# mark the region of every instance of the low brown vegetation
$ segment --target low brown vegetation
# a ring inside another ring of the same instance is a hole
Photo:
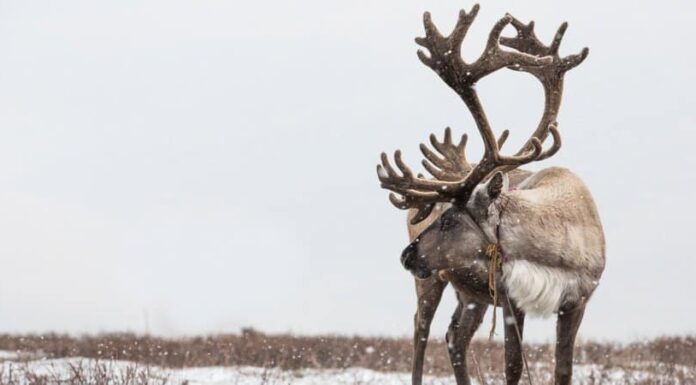
[[[77,337],[56,334],[34,335],[0,335],[0,350],[15,352],[26,359],[76,357],[93,358],[104,360],[125,360],[141,364],[173,368],[211,366],[254,366],[294,370],[309,368],[314,369],[360,367],[382,371],[409,372],[412,342],[408,339],[329,336],[316,336],[269,335],[246,328],[241,334],[234,334],[172,339],[126,334],[111,334]],[[629,367],[646,363],[668,367],[678,366],[696,368],[696,337],[665,337],[648,341],[625,344],[587,342],[578,344],[575,357],[578,364],[595,364],[607,368]],[[503,372],[503,348],[501,344],[475,340],[471,347],[469,358],[472,366],[487,372]],[[429,344],[426,365],[426,374],[443,375],[451,372],[446,346],[442,340],[434,340]],[[553,346],[549,344],[525,344],[529,362],[551,363],[553,359]]]

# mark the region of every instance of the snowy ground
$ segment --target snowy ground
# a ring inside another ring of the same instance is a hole
[[[25,378],[47,377],[47,383],[105,383],[97,380],[100,375],[88,375],[99,371],[101,376],[115,379],[108,384],[129,384],[135,382],[122,379],[137,373],[149,377],[147,384],[228,385],[402,385],[410,383],[410,373],[388,373],[358,368],[353,368],[342,370],[311,370],[289,371],[251,367],[208,367],[177,369],[169,369],[145,366],[126,361],[98,361],[82,358],[28,360],[16,361],[21,358],[16,353],[0,351],[0,384],[30,384],[35,382],[21,379],[21,373],[31,373]],[[599,365],[576,365],[574,372],[574,384],[599,384],[696,384],[696,373],[688,368],[682,367],[663,368],[650,364],[638,364],[631,368],[603,370]],[[550,367],[538,365],[532,369],[534,384],[545,384],[552,383]],[[440,377],[426,376],[425,384],[432,385],[455,384],[453,377]],[[502,377],[482,379],[487,384],[503,384]],[[69,379],[77,374],[89,380],[76,382]],[[479,384],[476,373],[472,373],[472,384]],[[9,373],[20,380],[6,381]]]

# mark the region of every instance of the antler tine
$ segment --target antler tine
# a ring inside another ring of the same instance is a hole
[[[520,155],[506,156],[501,155],[497,154],[497,161],[498,165],[503,166],[519,166],[537,160],[542,153],[542,145],[540,141],[536,138],[531,138],[531,142],[533,147],[532,150],[526,152]]]
[[[464,39],[468,30],[476,17],[480,8],[479,4],[475,4],[472,8],[471,12],[467,14],[465,10],[460,10],[458,20],[455,27],[450,35],[454,44],[453,53],[459,55],[461,54],[461,46]]]
[[[382,187],[404,196],[410,196],[428,201],[429,202],[445,201],[449,200],[450,192],[454,191],[453,188],[457,186],[457,182],[433,180],[425,179],[422,175],[414,176],[412,170],[402,161],[400,149],[394,152],[394,161],[401,174],[397,173],[392,166],[386,154],[381,153],[381,165],[377,165],[377,172]]]
[[[389,193],[389,201],[396,207],[403,210],[414,209],[418,210],[411,220],[411,224],[416,224],[422,221],[430,215],[435,206],[435,203],[422,201],[411,196],[406,196],[400,197],[393,193]]]
[[[548,53],[548,49],[537,38],[534,31],[534,21],[530,21],[530,23],[526,25],[519,20],[511,16],[512,18],[511,24],[517,31],[518,36],[514,38],[506,37],[500,37],[500,44],[507,47],[515,49],[521,52],[539,56],[544,56]]]
[[[423,167],[438,180],[455,181],[460,179],[468,174],[472,167],[467,160],[465,154],[465,148],[468,138],[464,133],[457,144],[453,144],[452,137],[451,128],[447,127],[445,130],[443,141],[439,142],[435,134],[430,134],[429,139],[432,146],[440,155],[435,154],[428,146],[422,143],[420,145],[420,150],[425,158],[422,162]]]
[[[547,159],[556,154],[561,147],[562,143],[561,137],[559,132],[557,128],[557,124],[555,123],[550,124],[548,128],[551,134],[552,134],[553,142],[552,146],[548,149],[542,152],[536,159],[536,161],[539,161]]]
[[[559,55],[559,48],[568,26],[567,22],[562,23],[554,36],[552,43],[548,46],[542,43],[537,37],[534,31],[534,22],[532,21],[526,25],[510,15],[507,15],[512,19],[511,23],[517,31],[517,37],[500,37],[500,44],[526,54],[541,56],[548,56],[552,58],[552,62],[539,66],[512,66],[511,69],[529,72],[538,77],[543,77],[544,71],[553,68],[560,72],[560,77],[569,70],[580,64],[586,58],[589,53],[589,49],[585,47],[580,53],[562,58]]]
[[[585,60],[589,53],[589,48],[586,47],[581,50],[581,52],[577,54],[572,54],[562,59],[561,60],[561,64],[562,72],[564,73],[574,68],[580,64]]]
[[[558,55],[560,45],[562,41],[564,35],[568,27],[568,23],[567,22],[563,22],[557,31],[551,44],[549,47],[549,54],[556,55]]]

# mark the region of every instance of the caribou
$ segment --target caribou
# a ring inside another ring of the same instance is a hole
[[[465,158],[466,136],[454,145],[449,127],[440,143],[433,134],[429,139],[435,152],[422,143],[423,166],[434,178],[417,175],[403,162],[399,149],[394,154],[395,169],[384,152],[377,170],[381,186],[391,192],[389,199],[397,208],[408,209],[410,243],[402,252],[401,263],[416,279],[418,305],[415,321],[412,383],[421,385],[423,360],[431,321],[447,283],[454,287],[459,302],[447,334],[450,357],[458,385],[470,383],[466,362],[468,345],[490,305],[502,307],[505,321],[505,373],[508,384],[517,384],[521,378],[523,365],[522,339],[525,315],[548,316],[557,314],[555,384],[570,384],[572,376],[573,345],[587,302],[595,289],[605,266],[605,242],[601,223],[591,194],[580,178],[567,169],[552,167],[533,173],[521,170],[520,166],[553,157],[562,145],[556,121],[562,97],[564,74],[584,61],[588,54],[587,47],[578,54],[561,57],[558,51],[568,23],[562,24],[550,45],[543,44],[534,34],[534,23],[525,24],[508,14],[493,26],[483,53],[471,64],[464,62],[461,55],[462,43],[479,10],[476,4],[470,12],[462,11],[451,35],[443,36],[434,25],[428,12],[424,14],[425,37],[415,41],[430,52],[417,51],[419,59],[436,73],[464,102],[473,118],[484,145],[484,157],[476,164],[470,164]],[[506,129],[497,140],[476,92],[475,85],[478,80],[503,68],[530,73],[542,83],[545,96],[545,108],[540,122],[528,141],[513,155],[502,155],[500,151],[510,133]],[[511,24],[517,32],[516,37],[501,37],[502,31]],[[552,146],[544,151],[542,144],[549,135],[553,138]]]

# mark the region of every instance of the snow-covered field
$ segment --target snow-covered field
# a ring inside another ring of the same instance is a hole
[[[310,370],[286,371],[253,367],[205,367],[178,369],[170,369],[146,366],[126,361],[99,361],[81,358],[25,360],[15,361],[21,358],[16,353],[0,351],[0,384],[56,384],[60,383],[75,384],[134,384],[241,385],[367,385],[402,385],[410,383],[410,373],[381,372],[359,368],[352,368],[341,370]],[[630,368],[614,368],[606,370],[597,365],[576,365],[574,372],[574,383],[579,384],[696,384],[696,373],[685,367],[660,367],[650,364],[638,364]],[[532,368],[534,384],[545,384],[552,383],[552,367],[537,365]],[[453,377],[442,377],[426,376],[425,384],[440,385],[455,384]],[[502,376],[493,378],[482,378],[486,384],[503,384]],[[472,384],[481,384],[473,372]]]

